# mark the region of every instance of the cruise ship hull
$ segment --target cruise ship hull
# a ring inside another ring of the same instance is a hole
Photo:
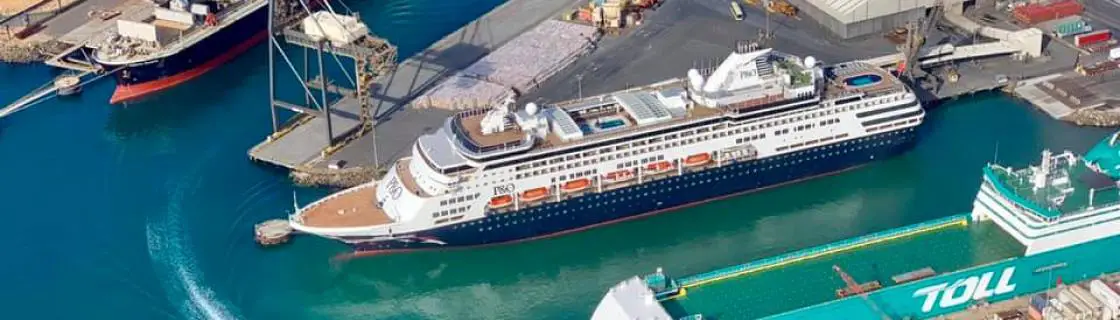
[[[888,158],[912,148],[917,139],[917,128],[911,127],[810,149],[754,160],[725,164],[719,167],[678,175],[674,173],[665,178],[618,189],[571,198],[563,201],[531,205],[517,211],[491,215],[476,221],[457,224],[410,234],[396,234],[392,239],[340,238],[357,251],[367,253],[384,253],[417,250],[487,245],[529,240],[575,232],[606,224],[633,219],[781,184],[840,171],[876,160]]]
[[[235,58],[267,38],[267,33],[264,29],[267,24],[268,6],[262,6],[235,22],[186,48],[167,56],[156,59],[122,65],[99,62],[106,71],[120,69],[115,75],[117,86],[110,100],[114,104],[135,100],[172,87],[200,76]]]

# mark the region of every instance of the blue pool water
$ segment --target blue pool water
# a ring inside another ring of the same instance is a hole
[[[625,125],[624,121],[620,119],[612,119],[610,120],[602,121],[598,123],[598,126],[600,130],[608,130],[613,128],[620,127]]]
[[[881,76],[874,74],[865,74],[862,75],[851,77],[844,80],[845,84],[852,87],[860,87],[874,84],[878,83],[882,80]]]

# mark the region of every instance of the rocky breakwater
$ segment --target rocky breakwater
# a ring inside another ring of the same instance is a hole
[[[25,41],[21,41],[6,33],[0,32],[0,62],[17,63],[28,63],[42,61],[46,59],[46,55],[41,51],[42,43],[38,42]]]
[[[1114,102],[1104,109],[1094,108],[1085,108],[1075,111],[1062,119],[1078,125],[1085,126],[1110,127],[1120,126],[1120,104]]]
[[[291,179],[298,185],[307,186],[330,187],[335,187],[346,188],[355,186],[378,179],[385,174],[385,169],[378,167],[357,167],[336,169],[313,167],[307,167],[293,169],[290,174]]]

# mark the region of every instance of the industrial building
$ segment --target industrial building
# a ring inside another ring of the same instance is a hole
[[[801,14],[812,18],[826,29],[842,39],[847,39],[883,33],[924,17],[928,9],[938,3],[961,2],[965,0],[788,0],[800,8]]]

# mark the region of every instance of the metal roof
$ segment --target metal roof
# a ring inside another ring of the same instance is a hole
[[[894,14],[911,10],[917,8],[927,8],[932,7],[936,0],[804,0],[843,23],[852,23]],[[945,0],[945,2],[959,2],[962,0]]]
[[[554,107],[546,108],[546,115],[552,126],[552,128],[560,138],[566,141],[583,137],[583,133],[574,119],[563,109]]]
[[[643,93],[627,92],[613,95],[614,100],[626,110],[635,121],[640,125],[655,123],[671,119],[672,117],[664,104],[654,96],[648,93]]]

